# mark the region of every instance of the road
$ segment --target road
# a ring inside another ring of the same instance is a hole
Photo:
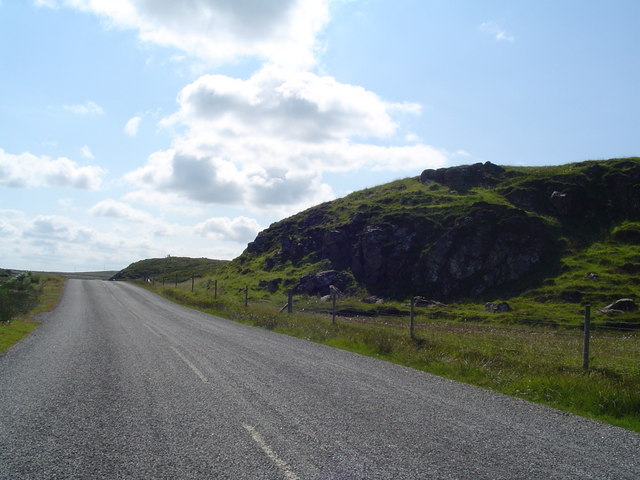
[[[58,308],[46,317],[36,332],[0,357],[0,479],[8,479],[408,479],[640,479],[640,435],[631,432],[399,366],[224,320],[180,307],[133,285],[113,282],[70,280]]]

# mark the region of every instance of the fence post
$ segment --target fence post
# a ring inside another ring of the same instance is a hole
[[[289,290],[288,293],[288,300],[287,309],[289,314],[293,313],[292,312],[293,298],[293,294],[292,290]]]
[[[178,282],[178,274],[176,274],[175,277],[175,288],[177,288]]]
[[[191,281],[192,279],[191,286],[191,292],[195,291],[194,290],[194,274],[192,274]]]
[[[414,337],[414,317],[415,301],[415,297],[413,296],[411,297],[410,308],[410,336],[412,340]]]
[[[246,286],[245,289],[245,297],[244,306],[247,307],[248,305],[248,286]]]
[[[332,285],[331,284],[329,288],[330,288],[332,296],[332,324],[336,326],[336,299],[337,295],[336,292],[336,288]]]
[[[218,279],[214,280],[214,300],[217,300],[217,295],[218,283]]]
[[[589,363],[590,323],[591,309],[591,305],[585,305],[584,325],[583,350],[583,360],[582,365],[583,369],[588,370],[589,368]]]

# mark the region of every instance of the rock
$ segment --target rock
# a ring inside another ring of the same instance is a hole
[[[549,228],[540,218],[529,217],[523,212],[504,206],[477,204],[474,209],[468,216],[461,218],[428,249],[422,255],[415,268],[414,285],[421,291],[429,292],[436,298],[445,299],[460,296],[477,296],[520,279],[536,271],[542,260],[553,251],[553,243],[550,239]]]
[[[417,307],[442,307],[446,305],[442,303],[425,297],[420,296],[416,296],[415,298],[414,296],[414,305]]]
[[[372,304],[382,304],[384,303],[384,299],[380,297],[374,296],[370,296],[363,298],[363,300],[361,300],[365,303]]]
[[[489,302],[485,304],[484,309],[492,313],[503,313],[512,311],[512,309],[507,302]]]
[[[601,313],[626,312],[632,312],[637,311],[638,307],[634,300],[627,298],[617,299],[616,301],[600,310]]]
[[[481,186],[486,187],[491,187],[497,185],[504,174],[504,169],[490,162],[483,163],[478,163],[471,165],[465,165],[456,167],[436,169],[428,169],[423,171],[420,177],[420,181],[426,185],[436,182],[448,186],[455,190],[465,191],[473,187]]]
[[[599,279],[599,278],[598,274],[594,273],[595,272],[591,272],[586,275],[586,278],[592,281],[598,281]]]
[[[282,280],[281,278],[278,278],[267,281],[263,280],[259,281],[259,284],[258,284],[260,288],[266,288],[269,293],[275,293],[280,287]]]
[[[321,250],[321,257],[324,258],[329,259],[335,269],[343,269],[348,267],[351,262],[351,245],[349,236],[347,232],[343,230],[332,229],[324,232]]]
[[[313,274],[302,276],[298,284],[294,289],[294,293],[310,295],[319,295],[323,296],[332,294],[330,287],[332,286],[341,291],[345,290],[351,282],[351,276],[345,272],[333,270],[329,270]]]

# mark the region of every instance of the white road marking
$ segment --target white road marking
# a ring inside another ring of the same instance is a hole
[[[246,424],[242,424],[243,428],[248,431],[253,439],[263,451],[276,465],[283,473],[286,480],[299,480],[299,477],[295,474],[290,466],[276,454],[264,440],[262,436],[258,433],[254,427]]]
[[[194,365],[185,357],[173,346],[170,346],[171,349],[186,363],[197,376],[201,379],[203,383],[207,383],[208,381],[207,377]]]

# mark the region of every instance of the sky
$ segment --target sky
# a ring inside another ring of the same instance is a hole
[[[0,268],[54,271],[119,270],[134,261],[166,255],[234,259],[262,229],[301,210],[360,189],[419,174],[425,169],[489,161],[501,165],[537,166],[640,155],[640,1],[634,0],[445,0],[0,0]]]

